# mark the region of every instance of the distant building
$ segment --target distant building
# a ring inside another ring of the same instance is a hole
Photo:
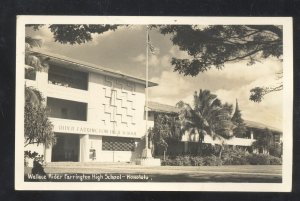
[[[274,143],[278,144],[282,143],[282,131],[276,128],[252,121],[244,120],[247,129],[245,137],[242,138],[236,137],[226,140],[224,144],[228,145],[228,146],[244,148],[246,149],[250,147],[257,138],[266,128],[270,130],[274,137]],[[175,148],[169,147],[171,148],[170,152],[183,153],[187,152],[191,152],[195,144],[199,142],[199,134],[191,134],[187,132],[182,136],[182,143],[178,143],[178,144]],[[155,116],[158,114],[169,114],[178,115],[179,111],[179,108],[172,106],[158,103],[154,102],[149,102],[149,108],[150,110],[149,114],[153,118],[155,123]],[[220,144],[224,143],[221,140],[215,139],[208,135],[204,137],[203,143],[215,145],[216,144]],[[263,151],[257,150],[253,150],[256,152],[261,152]]]

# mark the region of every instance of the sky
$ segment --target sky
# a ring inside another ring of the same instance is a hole
[[[266,95],[261,103],[256,103],[249,100],[250,93],[250,89],[259,86],[272,86],[281,81],[276,78],[276,72],[282,71],[282,63],[276,58],[271,58],[258,62],[254,65],[248,66],[246,61],[235,63],[227,63],[222,70],[212,69],[194,77],[181,75],[177,72],[173,72],[173,67],[170,62],[172,57],[183,58],[189,56],[184,52],[179,50],[178,47],[173,45],[169,35],[163,35],[154,30],[150,30],[149,33],[151,42],[155,48],[159,50],[155,55],[149,54],[149,80],[159,84],[158,86],[149,88],[149,100],[174,106],[179,100],[192,104],[194,92],[202,89],[206,89],[217,95],[220,100],[234,105],[237,98],[243,119],[254,121],[282,129],[282,91],[276,92]],[[146,30],[145,26],[135,25],[120,28],[114,31],[109,31],[101,35],[95,34],[92,41],[81,45],[71,45],[54,42],[53,36],[49,29],[45,26],[38,31],[34,31],[30,28],[26,28],[26,35],[36,38],[42,39],[43,43],[41,49],[54,53],[95,64],[141,78],[145,78],[146,61]]]

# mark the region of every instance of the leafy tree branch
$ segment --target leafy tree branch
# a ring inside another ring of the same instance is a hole
[[[149,28],[158,30],[161,34],[170,36],[173,45],[178,46],[181,51],[186,51],[189,57],[185,58],[172,57],[171,62],[175,71],[186,76],[195,76],[212,68],[223,69],[225,63],[236,62],[247,60],[249,66],[270,57],[281,58],[283,51],[283,33],[282,26],[272,25],[212,25],[208,26],[194,25],[150,25]],[[67,24],[61,25],[52,24],[47,26],[53,34],[54,40],[63,44],[82,44],[93,40],[93,34],[102,34],[108,31],[114,31],[120,27],[125,25],[99,25],[81,24],[71,25]],[[259,103],[263,96],[274,91],[282,89],[281,85],[274,88],[275,89],[261,86],[261,92],[257,89],[253,89],[254,96],[250,97],[250,100],[254,100]],[[27,27],[31,27],[36,31],[45,25],[27,25]]]

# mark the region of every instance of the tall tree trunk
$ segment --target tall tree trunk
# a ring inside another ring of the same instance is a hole
[[[223,150],[224,149],[223,146],[221,146],[219,154],[219,158],[221,159]]]
[[[202,155],[202,142],[199,142],[197,148],[197,155]]]

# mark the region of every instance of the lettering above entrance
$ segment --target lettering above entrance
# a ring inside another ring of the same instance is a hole
[[[137,134],[137,132],[132,130],[123,130],[113,129],[101,128],[94,126],[84,126],[66,125],[61,124],[59,125],[55,125],[54,128],[54,132],[66,133],[81,134],[101,135],[106,136],[111,136],[130,137],[138,137]]]

